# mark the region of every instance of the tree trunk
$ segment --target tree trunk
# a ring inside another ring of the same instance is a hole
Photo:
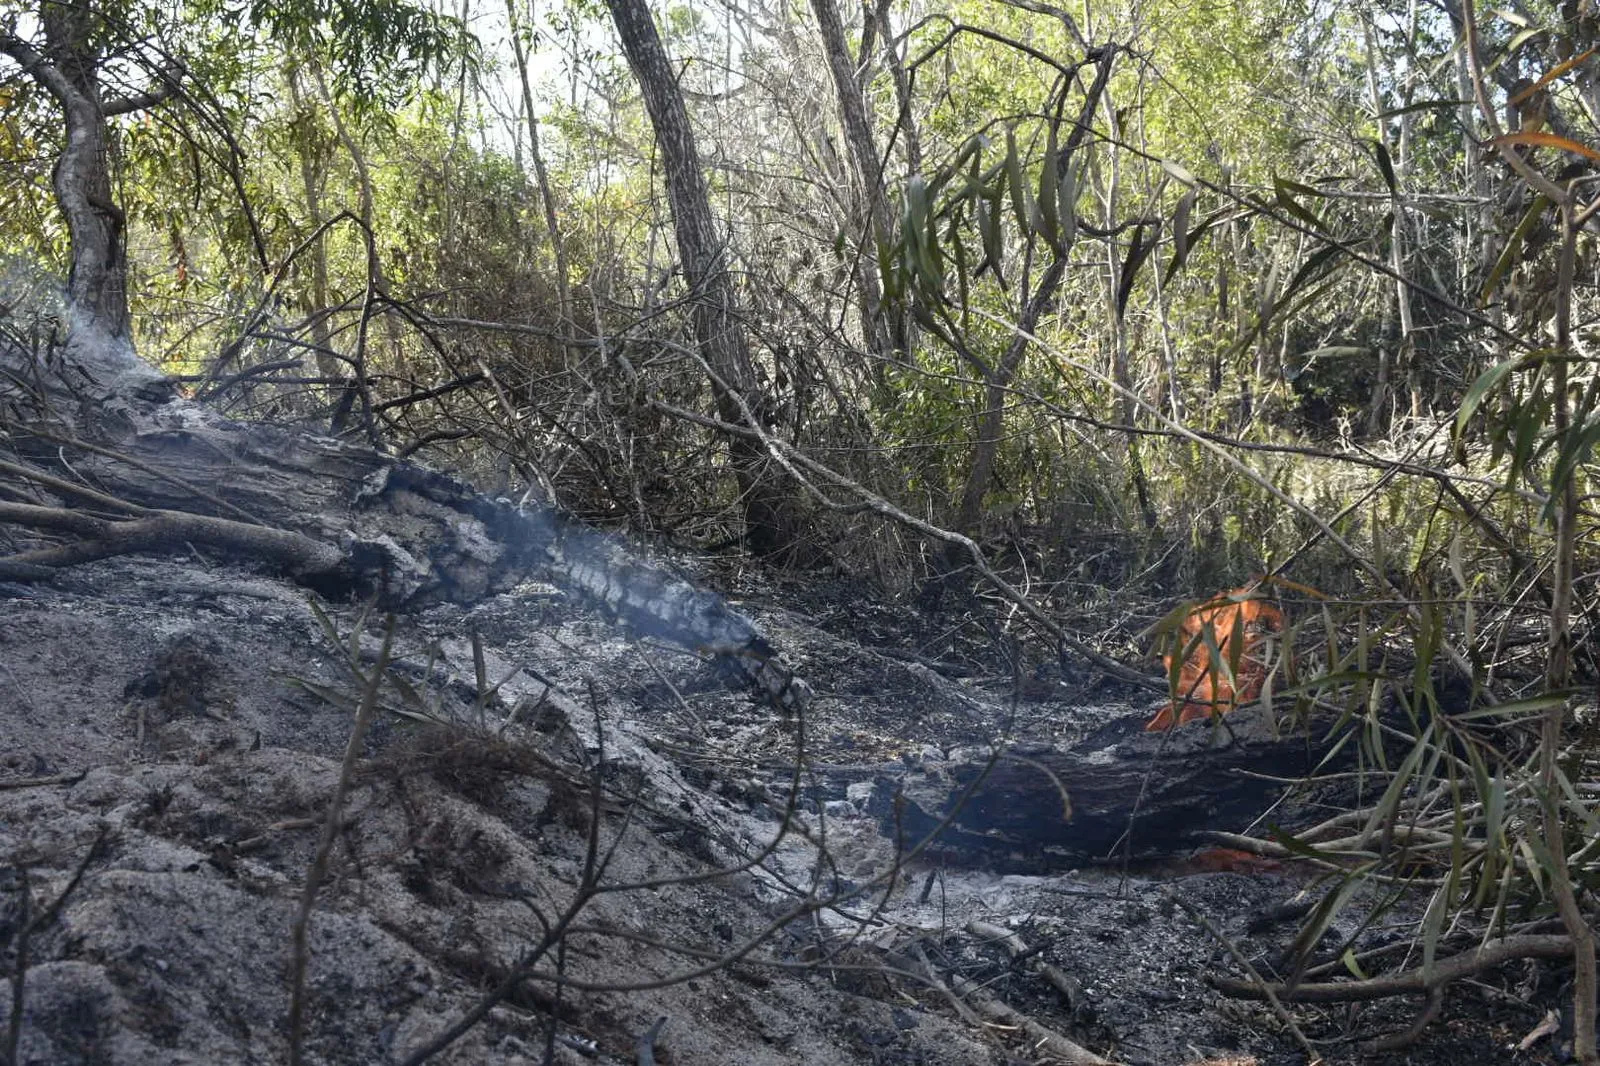
[[[389,301],[390,289],[376,242],[374,212],[374,191],[365,155],[344,121],[337,101],[328,88],[321,69],[313,62],[311,72],[338,139],[350,157],[357,177],[359,212],[366,258],[367,282],[354,347],[351,356],[355,394],[360,403],[362,425],[370,443],[377,445],[381,439],[370,387],[370,363],[367,343],[371,321],[377,307],[376,297]],[[389,341],[391,365],[398,365],[401,358],[401,338],[395,316],[386,311],[383,316],[383,324]],[[336,413],[335,425],[341,421]]]
[[[1072,250],[1068,247],[1052,252],[1052,259],[1030,294],[1025,289],[1019,300],[1023,307],[1017,330],[997,365],[986,375],[985,402],[955,523],[957,530],[970,534],[976,531],[982,511],[982,502],[990,487],[1003,430],[1005,406],[1011,385],[1041,319],[1054,302]],[[1116,48],[1106,45],[1099,54],[1095,80],[1087,90],[1079,117],[1057,157],[1056,172],[1060,180],[1067,180],[1074,157],[1108,83]]]
[[[1028,335],[1033,334],[1045,312],[1053,303],[1067,264],[1066,256],[1058,256],[1046,269],[1020,317],[1018,329],[997,366],[993,369],[985,388],[985,404],[972,454],[972,463],[964,486],[955,524],[956,529],[970,535],[977,531],[982,515],[982,503],[991,483],[1004,427],[1004,413],[1010,385],[1029,346]]]
[[[709,193],[682,95],[645,0],[608,0],[621,44],[639,84],[661,153],[681,263],[690,292],[697,340],[710,371],[718,416],[726,423],[751,425],[762,421],[766,406],[738,314],[734,289],[710,208]],[[755,554],[791,560],[803,547],[804,527],[793,482],[771,460],[761,441],[742,436],[729,436],[727,446],[744,512],[745,535]]]
[[[893,352],[893,336],[882,307],[882,287],[878,272],[877,247],[889,239],[891,222],[881,171],[863,97],[851,59],[835,0],[811,0],[840,110],[842,124],[852,160],[865,228],[868,253],[859,256],[866,344],[876,355],[885,356]]]
[[[514,57],[518,72],[522,101],[528,133],[530,153],[543,208],[545,225],[554,257],[558,298],[560,302],[560,330],[563,341],[570,347],[575,339],[576,311],[570,294],[569,263],[552,187],[541,149],[538,118],[535,111],[528,64],[528,49],[524,46],[517,8],[518,0],[507,0],[506,5]]]
[[[100,49],[95,40],[100,20],[91,5],[42,4],[40,18],[46,42],[43,56],[22,39],[0,34],[0,51],[15,59],[54,99],[64,115],[65,141],[53,174],[53,189],[68,226],[71,252],[67,297],[73,313],[72,327],[87,331],[101,341],[127,339],[129,324],[126,294],[125,217],[113,200],[106,140],[106,109],[99,82]]]
[[[291,101],[297,113],[304,116],[306,133],[297,151],[309,229],[317,234],[309,253],[312,265],[311,333],[318,373],[328,381],[330,393],[335,382],[344,376],[343,367],[332,347],[328,316],[329,300],[328,260],[325,235],[318,232],[324,225],[321,194],[327,168],[317,144],[315,110],[304,97],[300,89],[301,69],[293,65],[285,75]]]

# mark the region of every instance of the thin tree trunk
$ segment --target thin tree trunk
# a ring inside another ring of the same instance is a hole
[[[1119,261],[1117,241],[1113,238],[1107,240],[1107,291],[1112,343],[1111,378],[1117,387],[1110,399],[1120,412],[1121,423],[1127,427],[1128,461],[1127,468],[1145,528],[1154,530],[1157,521],[1142,460],[1140,437],[1136,430],[1139,413],[1130,366],[1126,316],[1126,304],[1140,257],[1144,226],[1137,226],[1125,259]],[[1114,232],[1120,188],[1120,155],[1112,154],[1110,158],[1110,180],[1105,199],[1104,228]],[[1117,110],[1109,93],[1104,93],[1101,101],[1111,136],[1119,140],[1123,135]],[[1153,243],[1158,237],[1152,233],[1150,239]]]
[[[859,256],[865,340],[871,350],[879,355],[888,355],[893,349],[893,341],[882,309],[882,288],[878,273],[876,247],[888,239],[891,226],[888,203],[883,184],[878,151],[874,143],[863,96],[849,52],[842,23],[834,0],[811,0],[811,6],[817,20],[839,107],[846,140],[852,159],[859,199],[867,225],[866,241],[873,254]]]
[[[575,315],[569,287],[569,263],[558,217],[554,196],[540,145],[539,125],[533,103],[526,51],[522,41],[516,0],[506,0],[513,50],[518,72],[523,105],[529,136],[529,145],[544,212],[545,225],[555,259],[557,288],[560,305],[560,331],[564,342],[571,346],[575,335]]]
[[[1569,870],[1561,795],[1559,762],[1569,709],[1565,701],[1553,703],[1545,712],[1541,734],[1539,779],[1542,810],[1542,836],[1551,864],[1549,882],[1558,912],[1573,943],[1575,974],[1574,1032],[1578,1062],[1588,1066],[1600,1062],[1596,1047],[1597,960],[1595,931],[1580,906]],[[1552,581],[1553,595],[1549,618],[1546,692],[1559,692],[1571,684],[1571,618],[1576,542],[1580,503],[1575,471],[1553,490],[1559,492]],[[1563,355],[1572,350],[1572,295],[1575,278],[1576,240],[1575,209],[1571,201],[1561,204],[1562,246],[1557,285],[1556,350]],[[1573,430],[1567,361],[1559,358],[1552,364],[1553,436],[1564,443]]]
[[[331,333],[327,320],[328,298],[328,272],[325,234],[318,233],[311,249],[312,281],[311,332],[319,374],[331,381],[343,377],[343,366],[331,349]],[[297,151],[309,226],[313,232],[320,230],[324,221],[321,200],[321,185],[325,172],[313,159],[314,144],[308,138]],[[287,74],[291,103],[297,111],[305,111],[310,121],[310,107],[300,89],[301,72],[298,67],[291,67]]]
[[[662,155],[667,193],[672,208],[679,255],[692,298],[691,304],[697,340],[712,374],[712,389],[720,419],[730,423],[746,423],[745,410],[760,418],[765,405],[742,327],[723,246],[711,213],[708,187],[681,92],[645,0],[607,0],[622,46],[639,85]],[[768,455],[760,441],[731,435],[726,442],[743,506],[746,538],[755,554],[791,559],[799,547],[803,528],[792,482]]]
[[[985,406],[980,418],[972,459],[959,504],[955,524],[956,529],[969,534],[976,529],[982,512],[982,500],[989,490],[1003,430],[1005,405],[1009,387],[1030,344],[1029,335],[1034,334],[1046,311],[1054,304],[1070,255],[1070,247],[1052,252],[1052,258],[1031,294],[1022,293],[1023,307],[1017,330],[997,365],[986,375]],[[1073,160],[1109,80],[1116,49],[1106,46],[1100,55],[1095,80],[1088,89],[1076,124],[1057,156],[1056,171],[1061,180],[1067,180]]]
[[[1170,311],[1170,296],[1164,285],[1159,265],[1152,273],[1161,344],[1161,371],[1165,381],[1165,389],[1170,417],[1177,422],[1186,423],[1187,416],[1182,389],[1177,348],[1174,342]]]
[[[957,529],[970,534],[978,527],[982,513],[982,502],[990,487],[1004,427],[1004,415],[1009,385],[1021,363],[1029,344],[1028,335],[1034,333],[1045,311],[1052,305],[1066,266],[1066,257],[1057,257],[1046,269],[1018,321],[1018,329],[985,386],[985,407],[981,416],[970,469],[964,486],[955,524]]]
[[[377,249],[374,227],[374,195],[369,170],[365,156],[346,124],[320,70],[313,66],[312,73],[339,140],[350,157],[357,176],[360,214],[366,255],[367,291],[363,304],[354,352],[352,356],[356,395],[361,404],[363,426],[371,443],[377,444],[379,430],[374,418],[374,407],[371,392],[367,348],[368,329],[374,309],[373,294],[388,298],[391,292]],[[386,313],[383,319],[393,358],[399,359],[401,345],[399,332],[394,318]]]
[[[889,70],[895,87],[896,101],[899,108],[898,130],[905,138],[906,171],[912,175],[921,171],[922,154],[920,132],[912,112],[912,95],[910,81],[897,41],[889,31],[887,20],[887,2],[880,9],[880,19],[883,24],[880,29],[886,66]]]
[[[390,296],[390,286],[372,235],[375,231],[375,196],[369,167],[364,152],[350,131],[319,69],[313,67],[313,75],[339,141],[349,155],[357,176],[358,188],[359,214],[367,233],[368,269],[377,292],[387,300]],[[386,330],[394,356],[399,356],[401,343],[397,325],[393,317],[386,314],[384,318]]]
[[[1385,429],[1385,418],[1396,382],[1404,379],[1408,371],[1414,330],[1410,291],[1405,280],[1405,214],[1398,187],[1405,175],[1409,142],[1409,125],[1403,116],[1399,148],[1392,161],[1397,187],[1392,196],[1390,265],[1395,275],[1396,309],[1400,334],[1391,354],[1387,347],[1380,350],[1378,373],[1368,414],[1368,433],[1377,436]],[[1364,21],[1369,96],[1377,121],[1379,143],[1387,148],[1389,137],[1389,123],[1383,116],[1385,112],[1378,80],[1378,59],[1371,21]],[[1402,103],[1409,103],[1409,80],[1406,95]]]

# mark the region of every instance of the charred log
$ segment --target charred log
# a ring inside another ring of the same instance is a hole
[[[807,691],[753,625],[714,594],[696,587],[616,539],[543,507],[525,508],[480,494],[457,479],[364,446],[267,425],[235,422],[177,395],[174,384],[148,368],[122,340],[81,339],[43,357],[0,340],[0,503],[0,523],[75,539],[38,545],[0,560],[0,568],[10,580],[46,580],[58,568],[113,554],[189,550],[190,544],[270,563],[326,596],[367,598],[396,611],[439,601],[472,602],[535,576],[558,584],[635,629],[714,656],[786,708],[804,701]]]
[[[1267,709],[1257,705],[1231,713],[1214,724],[1193,722],[1167,732],[1146,732],[1142,714],[1119,718],[1078,742],[1065,746],[1020,746],[995,752],[970,749],[895,777],[880,776],[876,797],[886,829],[913,841],[948,818],[934,853],[952,862],[1034,872],[1051,867],[1173,853],[1205,844],[1208,831],[1245,828],[1272,806],[1288,781],[1347,764],[1355,757],[1356,744],[1346,744],[1329,760],[1339,741],[1323,725],[1279,730]]]

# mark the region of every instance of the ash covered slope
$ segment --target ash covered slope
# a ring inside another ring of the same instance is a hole
[[[395,671],[435,697],[441,725],[386,714],[371,734],[312,929],[307,1062],[396,1062],[465,1013],[543,933],[581,881],[592,811],[583,773],[603,743],[612,784],[600,807],[599,841],[611,851],[601,894],[584,909],[580,922],[615,934],[568,937],[566,974],[598,990],[566,989],[557,1005],[549,983],[527,983],[436,1061],[469,1063],[542,1061],[546,1017],[556,1015],[556,1061],[631,1060],[638,1038],[662,1016],[661,1062],[850,1063],[899,1049],[907,1062],[990,1062],[992,1051],[954,1023],[773,968],[730,966],[656,990],[604,991],[684,975],[708,960],[651,946],[651,939],[719,955],[760,934],[795,898],[764,874],[630,891],[619,887],[733,866],[779,824],[765,804],[692,789],[642,741],[637,719],[653,710],[634,643],[547,587],[493,600],[470,619],[455,607],[437,607],[401,630]],[[65,891],[80,866],[84,877],[28,943],[20,1062],[229,1063],[285,1061],[290,922],[336,776],[351,717],[312,693],[348,691],[351,683],[300,593],[276,578],[165,560],[131,558],[86,564],[26,596],[0,601],[0,855],[25,872],[34,916]],[[744,702],[699,660],[656,653],[662,674],[699,705]],[[502,689],[481,711],[475,706],[470,623],[496,634],[483,651]],[[0,927],[14,934],[22,918],[20,873],[0,884]],[[495,729],[511,692],[529,696],[526,726]],[[779,934],[774,957],[801,958],[804,932]],[[561,706],[580,711],[582,741],[562,721]],[[15,936],[0,960],[13,973]]]
[[[1226,1002],[1206,978],[1234,971],[1215,942],[1167,900],[1175,892],[1261,960],[1276,959],[1294,936],[1293,921],[1263,922],[1307,880],[1294,871],[1196,874],[1181,867],[1020,877],[918,861],[896,871],[902,854],[869,809],[883,781],[926,774],[1008,729],[1069,740],[1148,708],[1059,702],[1015,705],[1005,678],[948,680],[846,635],[860,599],[810,602],[814,619],[748,600],[742,606],[818,681],[802,730],[728,684],[705,659],[629,637],[581,600],[549,585],[421,610],[403,624],[384,704],[392,711],[429,709],[433,722],[385,712],[370,735],[312,926],[306,1060],[313,1063],[399,1063],[462,1016],[544,935],[582,881],[592,810],[588,769],[603,762],[598,839],[610,857],[603,884],[567,939],[560,999],[547,979],[528,981],[434,1061],[542,1062],[551,1016],[557,1062],[634,1062],[639,1037],[667,1017],[655,1044],[658,1062],[823,1064],[1027,1061],[1029,1039],[964,1018],[923,981],[890,978],[882,968],[970,980],[1101,1055],[1148,1066],[1194,1062],[1199,1052],[1253,1052],[1262,1062],[1290,1061],[1294,1045],[1265,1005]],[[29,939],[22,1062],[144,1064],[285,1062],[290,925],[348,736],[355,692],[339,648],[328,643],[301,591],[282,579],[231,567],[132,556],[84,565],[0,600],[0,858],[25,868],[36,916],[85,871],[66,901]],[[1540,1011],[1452,996],[1435,1056],[1414,1050],[1410,1062],[1503,1061],[1495,1034],[1521,1034]],[[1011,927],[1071,981],[1065,993],[1000,949],[974,921]],[[0,973],[15,973],[21,877],[0,880]],[[1301,1015],[1311,1034],[1340,1039],[1343,1008]],[[1404,1028],[1411,1004],[1376,1008],[1362,1028]],[[1339,944],[1358,935],[1366,909],[1352,905],[1329,934]],[[815,767],[800,777],[804,795],[791,800],[798,746]],[[478,699],[480,653],[493,699]],[[809,912],[807,901],[838,897],[838,907]],[[335,625],[347,635],[353,612],[335,612]]]

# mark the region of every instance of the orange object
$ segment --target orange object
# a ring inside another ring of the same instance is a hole
[[[1226,592],[1197,605],[1184,616],[1174,636],[1173,649],[1162,657],[1170,678],[1175,658],[1182,657],[1177,687],[1170,705],[1162,709],[1146,726],[1147,731],[1160,731],[1200,718],[1226,712],[1258,698],[1265,679],[1268,665],[1258,653],[1263,643],[1283,629],[1285,619],[1277,607],[1264,599],[1254,598],[1255,585]],[[1235,655],[1234,640],[1242,640],[1242,647]]]

